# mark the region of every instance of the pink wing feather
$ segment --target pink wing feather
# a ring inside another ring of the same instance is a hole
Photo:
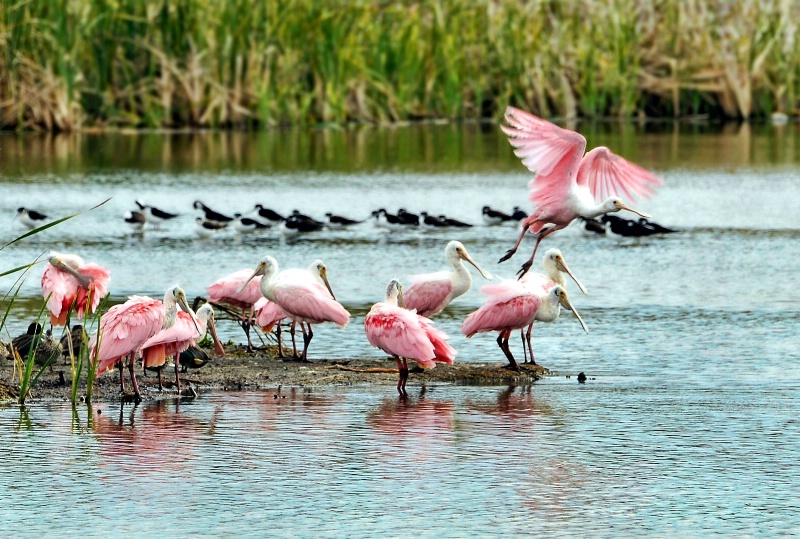
[[[420,280],[410,285],[403,294],[406,308],[416,310],[417,313],[423,316],[433,316],[442,310],[449,304],[452,291],[452,282],[449,278],[430,280]]]
[[[435,366],[436,353],[433,345],[419,320],[419,316],[409,310],[381,302],[374,305],[365,319],[365,329],[368,341],[374,346],[392,355],[403,357],[414,360],[421,366],[425,368],[431,368]]]
[[[77,296],[77,310],[78,318],[82,319],[85,315],[88,307],[88,313],[95,313],[102,299],[108,294],[108,287],[110,280],[110,270],[93,263],[89,263],[80,267],[78,271],[82,274],[92,278],[88,291],[80,286]],[[87,305],[90,300],[91,303]]]
[[[54,325],[64,325],[66,318],[66,312],[73,303],[79,284],[75,277],[61,270],[48,263],[43,274],[41,283],[43,296],[47,301],[47,308],[51,315],[51,323]],[[62,317],[62,311],[64,311],[63,321],[61,321]]]
[[[274,325],[274,324],[288,316],[284,310],[275,303],[268,300],[262,297],[259,301],[254,304],[254,308],[257,312],[256,324],[265,331],[270,331]]]
[[[151,337],[160,331],[164,316],[164,310],[162,302],[148,297],[132,296],[125,303],[113,306],[108,312],[101,317],[99,333],[101,337],[99,349],[95,355],[96,334],[89,343],[92,361],[97,362],[97,375],[101,374],[110,368],[121,358],[131,352],[137,350]]]
[[[655,174],[615,154],[605,147],[601,146],[593,149],[585,155],[578,170],[577,181],[579,185],[585,185],[589,189],[596,201],[600,202],[612,196],[626,197],[630,199],[646,199],[654,193],[654,188],[663,184]]]
[[[476,333],[492,331],[501,331],[511,329],[518,329],[529,325],[534,319],[543,299],[516,281],[506,281],[500,284],[483,286],[482,291],[489,296],[486,303],[466,318],[461,328],[461,332],[468,337],[472,337]]]
[[[290,286],[275,285],[273,293],[277,304],[292,318],[304,320],[311,323],[333,322],[342,327],[346,326],[350,318],[349,312],[339,303],[330,297],[330,294],[324,286],[317,283],[307,282],[309,283],[294,283]]]
[[[171,327],[161,330],[146,341],[142,346],[142,354],[144,366],[153,367],[163,364],[167,356],[171,356],[184,351],[205,333],[205,322],[201,319],[196,319],[200,330],[199,334],[195,325],[194,320],[190,314],[178,310],[176,321]]]
[[[210,297],[209,301],[212,303],[229,303],[244,308],[249,308],[263,297],[260,290],[260,284],[261,276],[254,277],[245,287],[241,293],[237,293],[238,288],[242,286],[253,273],[253,269],[243,269],[219,279],[207,287],[207,292]]]

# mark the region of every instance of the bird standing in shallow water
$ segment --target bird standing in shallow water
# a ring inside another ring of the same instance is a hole
[[[28,228],[33,229],[41,226],[47,223],[49,220],[48,216],[40,212],[22,207],[17,209],[17,216],[22,224]]]
[[[365,318],[365,329],[368,341],[374,346],[393,356],[397,363],[399,374],[397,389],[401,395],[406,395],[405,389],[408,376],[407,359],[413,359],[421,368],[433,368],[437,362],[442,363],[453,364],[456,353],[455,349],[447,342],[447,334],[431,326],[432,322],[428,319],[403,307],[402,284],[394,278],[389,283],[384,302],[375,303]]]
[[[467,292],[473,283],[470,273],[463,264],[462,259],[473,265],[485,279],[491,280],[491,275],[484,271],[471,257],[462,243],[457,241],[450,241],[445,248],[445,258],[454,270],[417,275],[412,277],[412,283],[404,295],[406,307],[410,309],[414,309],[422,316],[431,317],[443,310],[451,301]]]
[[[654,174],[614,154],[606,147],[598,147],[585,154],[586,139],[576,132],[562,128],[519,109],[508,107],[504,116],[509,125],[501,127],[523,163],[536,176],[529,182],[530,198],[536,208],[522,223],[522,231],[516,243],[499,261],[503,262],[513,256],[527,231],[537,235],[531,258],[522,265],[521,274],[526,273],[531,266],[540,242],[548,235],[567,226],[577,217],[594,218],[607,213],[627,210],[645,217],[650,217],[632,208],[615,195],[620,194],[630,197],[647,198],[661,182]]]

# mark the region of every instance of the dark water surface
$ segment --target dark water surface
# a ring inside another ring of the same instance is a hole
[[[38,537],[57,528],[72,536],[89,530],[97,536],[145,535],[157,529],[164,537],[239,535],[315,536],[702,535],[770,536],[800,532],[798,506],[800,314],[800,139],[797,126],[741,126],[580,124],[591,146],[602,144],[659,173],[665,184],[656,197],[637,206],[681,233],[642,240],[587,236],[576,225],[547,239],[542,248],[559,247],[590,295],[568,284],[571,297],[590,329],[588,336],[569,313],[533,331],[537,359],[556,375],[526,388],[419,386],[412,375],[408,402],[398,401],[391,388],[282,389],[286,399],[273,399],[275,392],[203,395],[193,402],[147,404],[134,409],[102,404],[91,412],[51,403],[0,410],[0,442],[6,449],[0,491],[9,494],[0,516],[20,536]],[[444,269],[443,249],[448,239],[462,240],[476,260],[498,277],[511,277],[533,246],[528,240],[511,264],[494,263],[516,239],[516,228],[482,226],[479,209],[486,204],[504,210],[527,205],[527,174],[493,124],[218,134],[0,135],[0,215],[6,215],[5,242],[24,231],[12,218],[20,205],[59,217],[112,197],[106,206],[0,251],[1,270],[23,265],[50,249],[78,253],[111,269],[114,301],[135,293],[159,296],[177,282],[193,297],[215,279],[273,254],[283,267],[307,266],[315,257],[325,260],[336,295],[354,316],[347,329],[318,326],[310,353],[313,357],[380,357],[363,336],[363,316],[382,297],[388,279]],[[294,239],[272,231],[256,237],[229,233],[213,239],[196,238],[191,203],[198,198],[225,212],[247,211],[257,202],[286,213],[296,208],[319,218],[329,211],[364,219],[377,207],[443,213],[477,225],[469,230],[387,232],[368,222],[348,231],[325,231]],[[482,303],[479,275],[472,290],[435,319],[458,351],[457,361],[503,360],[492,335],[464,339],[457,330],[466,315]],[[160,229],[133,235],[120,218],[136,198],[184,215]],[[41,265],[26,279],[1,340],[22,331],[39,307]],[[240,329],[223,322],[223,337],[241,341]],[[3,291],[12,288],[16,275],[0,279]],[[574,380],[580,370],[591,377],[584,386]]]

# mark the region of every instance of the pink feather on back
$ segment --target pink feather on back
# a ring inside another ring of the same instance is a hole
[[[449,303],[453,288],[452,281],[448,278],[438,279],[425,279],[413,283],[408,287],[404,293],[405,305],[407,309],[413,309],[419,314],[427,317],[435,315],[446,307]]]
[[[348,324],[351,314],[339,303],[331,297],[327,289],[321,284],[310,281],[301,282],[294,281],[283,286],[276,285],[273,291],[276,303],[285,311],[288,316],[297,321],[305,321],[313,324],[325,322],[332,322],[342,327]]]
[[[465,336],[469,337],[482,332],[512,330],[522,328],[532,323],[543,299],[537,294],[516,281],[506,281],[496,285],[487,285],[482,288],[482,292],[488,295],[486,303],[467,317],[461,327],[461,331]]]
[[[47,265],[43,274],[41,283],[43,296],[47,301],[47,308],[50,313],[51,324],[55,326],[65,325],[69,309],[74,306],[76,318],[83,319],[87,311],[91,313],[95,312],[101,300],[107,295],[110,278],[110,271],[94,263],[84,264],[80,257],[70,257],[79,263],[75,269],[80,273],[92,279],[88,289],[82,287],[76,277],[50,264]]]
[[[131,296],[125,303],[114,306],[101,317],[99,333],[100,337],[99,348],[96,352],[97,333],[90,341],[91,360],[97,364],[97,374],[99,375],[111,368],[119,359],[134,351],[138,351],[144,343],[161,329],[164,316],[164,308],[162,302],[148,297],[138,296]]]
[[[270,302],[267,298],[262,297],[254,306],[254,310],[257,310],[256,324],[265,331],[271,331],[274,324],[285,318],[289,317],[284,310],[274,302]]]
[[[164,364],[167,356],[171,356],[184,351],[205,333],[206,323],[201,318],[196,319],[200,334],[195,326],[193,316],[183,311],[178,311],[176,321],[171,327],[161,330],[146,341],[142,346],[142,354],[143,362],[146,367],[156,367]],[[161,350],[152,350],[159,347]]]
[[[237,293],[238,288],[242,286],[253,273],[253,269],[242,269],[219,279],[207,287],[207,293],[210,295],[209,302],[214,303],[227,303],[242,308],[251,308],[262,296],[260,289],[261,276],[257,276],[249,281],[241,293]]]

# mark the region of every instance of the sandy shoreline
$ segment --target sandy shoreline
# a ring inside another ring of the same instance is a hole
[[[223,358],[215,358],[202,368],[182,373],[181,378],[185,394],[207,391],[230,391],[303,387],[312,387],[367,384],[386,387],[387,394],[394,394],[398,376],[394,359],[369,358],[313,359],[307,363],[287,361],[276,358],[276,347],[268,347],[251,354],[246,352],[243,346],[230,346]],[[506,368],[506,361],[499,359],[483,363],[457,363],[453,365],[443,365],[421,372],[413,372],[413,363],[407,386],[409,390],[426,382],[434,382],[475,385],[501,385],[530,383],[549,373],[546,368],[539,366],[526,366],[520,374]],[[27,399],[28,403],[70,401],[70,367],[60,360],[42,374]],[[152,373],[142,374],[140,366],[136,372],[143,401],[151,401],[175,396],[174,371],[171,366],[163,371],[164,391],[159,391],[156,375]],[[118,371],[106,373],[96,380],[93,402],[117,402],[124,398],[120,393]],[[4,360],[0,366],[0,402],[17,400],[19,381],[12,360]],[[126,391],[131,392],[126,369]]]

